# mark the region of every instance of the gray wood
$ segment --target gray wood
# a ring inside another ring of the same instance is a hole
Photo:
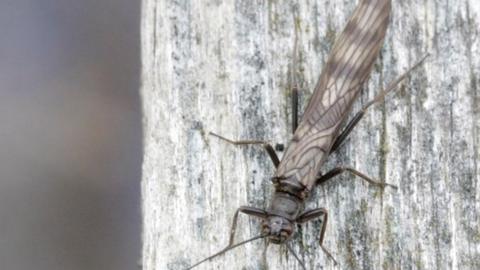
[[[265,208],[272,191],[270,180],[275,170],[263,148],[233,146],[207,135],[210,130],[233,139],[265,139],[286,144],[291,137],[290,95],[294,33],[294,17],[300,27],[298,72],[303,105],[311,94],[337,33],[342,30],[357,1],[330,1],[318,0],[293,4],[288,1],[190,1],[144,0],[142,18],[142,91],[145,151],[142,183],[144,240],[142,264],[145,270],[181,269],[223,248],[228,242],[228,232],[235,209],[243,204]],[[397,191],[387,188],[382,191],[346,174],[317,189],[310,198],[308,208],[323,207],[329,210],[329,222],[324,242],[341,265],[336,268],[321,251],[316,240],[321,222],[307,223],[296,237],[295,249],[310,269],[480,269],[480,241],[479,128],[480,42],[479,38],[480,2],[474,0],[454,1],[442,0],[408,1],[393,2],[391,21],[383,49],[368,85],[354,106],[353,113],[377,94],[379,89],[399,75],[427,51],[433,55],[398,91],[388,96],[384,103],[371,108],[335,156],[330,158],[324,170],[339,165],[350,165],[374,177],[399,186]],[[282,248],[272,245],[264,256],[262,241],[238,249],[201,266],[197,269],[301,269],[295,259]],[[241,216],[238,229],[239,240],[259,233],[260,221]]]

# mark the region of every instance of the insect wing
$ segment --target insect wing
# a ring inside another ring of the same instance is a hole
[[[389,20],[391,5],[391,0],[361,0],[343,31],[336,41],[328,60],[305,111],[303,118],[292,139],[276,171],[276,177],[283,178],[292,178],[300,182],[310,190],[314,186],[317,175],[329,152],[334,140],[338,133],[340,128],[351,108],[353,102],[358,95],[362,85],[368,77],[382,46]]]

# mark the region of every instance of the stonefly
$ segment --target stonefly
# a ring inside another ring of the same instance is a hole
[[[252,140],[233,141],[216,134],[211,134],[225,141],[237,145],[259,144],[265,148],[276,168],[272,181],[275,189],[269,208],[265,210],[247,206],[240,207],[234,214],[229,243],[225,248],[187,268],[189,270],[226,252],[254,240],[268,238],[268,243],[285,244],[305,270],[305,265],[293,251],[289,243],[297,223],[303,223],[323,216],[322,226],[320,230],[319,243],[323,251],[337,264],[336,260],[323,245],[327,222],[327,210],[323,208],[305,210],[305,203],[313,188],[344,172],[349,172],[374,185],[382,188],[386,186],[397,187],[374,179],[350,167],[344,166],[337,167],[325,173],[320,171],[328,156],[338,148],[362,117],[370,106],[382,100],[386,94],[397,88],[398,84],[414,69],[424,61],[427,55],[397,79],[381,90],[377,96],[363,107],[341,131],[356,98],[360,94],[362,87],[368,79],[382,46],[389,21],[391,6],[391,0],[361,0],[354,11],[345,28],[337,39],[301,120],[298,125],[298,88],[294,79],[292,90],[292,122],[293,136],[280,162],[273,147],[267,141]],[[233,243],[239,212],[262,219],[261,234],[243,242]],[[297,43],[295,38],[295,55]]]

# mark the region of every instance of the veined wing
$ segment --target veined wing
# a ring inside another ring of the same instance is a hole
[[[367,79],[382,46],[389,20],[391,5],[391,0],[361,0],[343,31],[334,44],[332,51],[305,111],[303,118],[294,135],[276,171],[276,177],[293,179],[299,181],[311,191],[318,173],[328,154],[341,125],[344,121],[351,108],[353,102],[360,91],[362,85]]]

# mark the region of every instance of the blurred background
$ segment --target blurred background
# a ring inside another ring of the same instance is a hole
[[[141,161],[141,118],[139,110],[139,35],[140,1],[119,0],[1,0],[0,6],[0,268],[13,270],[100,269],[136,269],[140,254],[140,219],[139,188]]]

